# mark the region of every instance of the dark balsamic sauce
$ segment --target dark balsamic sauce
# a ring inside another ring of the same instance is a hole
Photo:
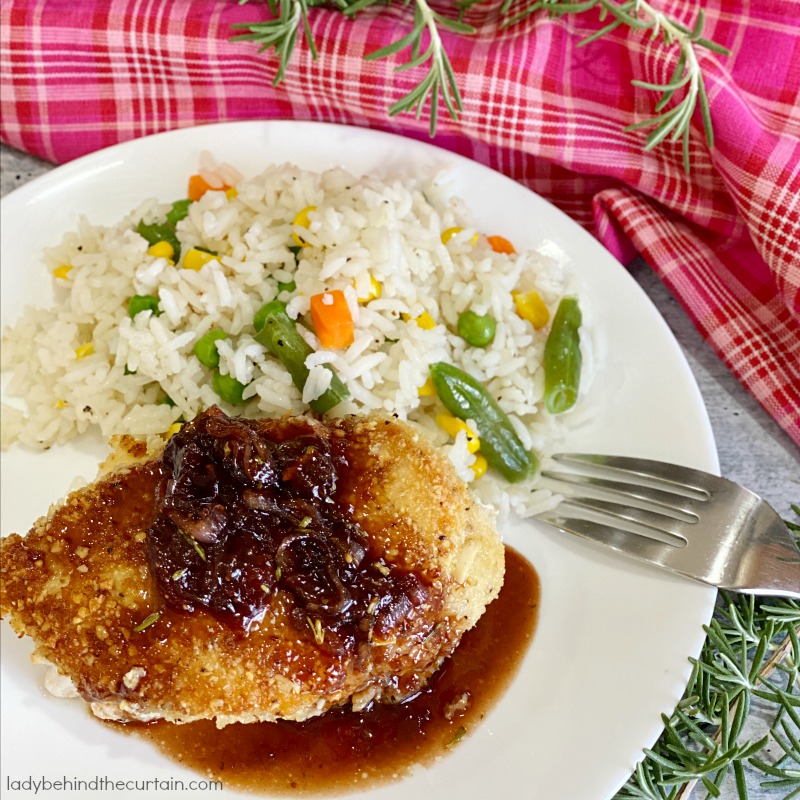
[[[278,795],[330,795],[366,789],[404,776],[414,765],[426,765],[458,746],[459,738],[472,732],[507,688],[531,642],[537,621],[540,592],[538,577],[530,564],[511,548],[506,548],[506,580],[498,598],[490,605],[476,626],[465,634],[459,646],[423,692],[400,705],[375,704],[359,714],[343,708],[303,723],[285,722],[229,725],[219,731],[211,721],[178,725],[162,722],[139,726],[126,726],[126,730],[152,741],[162,752],[197,772],[221,780],[226,788]]]
[[[167,442],[162,458],[162,473],[155,494],[155,517],[147,536],[149,567],[167,607],[180,611],[203,609],[231,627],[246,632],[252,623],[262,618],[273,594],[279,589],[293,597],[292,619],[299,631],[313,630],[319,644],[332,652],[351,651],[372,636],[382,639],[408,616],[431,600],[425,580],[416,574],[382,562],[368,547],[368,537],[352,517],[353,509],[339,501],[337,488],[348,465],[344,445],[326,429],[300,417],[265,423],[229,417],[213,406],[189,423]]]

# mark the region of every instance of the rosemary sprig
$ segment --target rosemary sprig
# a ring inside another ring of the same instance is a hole
[[[280,83],[285,78],[285,71],[293,54],[299,30],[302,25],[307,45],[315,60],[318,56],[316,46],[308,19],[308,6],[328,4],[319,0],[266,0],[268,6],[273,18],[263,23],[245,23],[233,25],[233,29],[245,29],[250,32],[230,37],[234,41],[253,41],[260,45],[259,52],[273,47],[279,57],[279,65],[273,80],[273,85]],[[246,4],[249,0],[239,0],[240,5]]]
[[[581,2],[566,0],[536,0],[511,16],[504,24],[508,26],[543,8],[554,18],[599,9],[601,22],[610,17],[612,21],[580,41],[577,46],[583,47],[622,26],[649,33],[651,39],[663,38],[665,48],[677,46],[678,58],[670,79],[664,83],[650,83],[638,80],[631,81],[633,86],[657,92],[661,95],[654,108],[654,116],[626,127],[625,131],[652,128],[645,142],[645,149],[650,151],[667,138],[674,142],[681,139],[684,170],[690,172],[689,150],[692,118],[699,104],[704,132],[709,149],[713,147],[714,137],[707,93],[696,49],[705,48],[721,54],[729,54],[727,49],[703,36],[705,17],[703,10],[699,10],[694,26],[690,29],[671,19],[645,0],[626,0],[620,3],[609,0],[585,0]],[[508,13],[514,0],[504,0],[503,10]],[[677,92],[682,94],[680,101],[670,105]]]
[[[441,38],[441,28],[463,35],[473,35],[476,29],[462,21],[463,9],[478,0],[459,0],[454,6],[457,12],[456,17],[448,17],[432,8],[426,0],[414,0],[414,19],[411,31],[394,42],[365,56],[366,60],[383,59],[410,48],[410,58],[395,69],[403,71],[426,66],[428,71],[412,89],[389,108],[388,113],[392,116],[415,109],[418,120],[427,105],[429,109],[430,135],[435,134],[441,100],[452,118],[456,119],[463,105],[456,77]],[[349,17],[354,17],[361,11],[377,3],[385,4],[385,0],[265,0],[274,18],[262,23],[242,23],[232,26],[249,32],[233,36],[233,40],[252,41],[258,43],[261,51],[272,47],[278,55],[279,64],[273,83],[277,84],[284,78],[286,68],[293,54],[300,27],[304,29],[305,39],[314,59],[318,54],[308,20],[308,9],[314,6],[333,6]],[[408,6],[411,0],[403,0],[403,5]],[[250,0],[239,0],[240,6]]]
[[[397,68],[397,72],[428,64],[428,72],[413,89],[389,108],[390,116],[416,109],[416,116],[419,120],[426,103],[429,104],[430,136],[435,135],[440,97],[452,119],[457,119],[458,111],[464,109],[456,78],[439,33],[439,26],[454,32],[467,35],[475,33],[475,28],[458,19],[448,18],[433,10],[425,0],[415,0],[414,26],[411,32],[397,41],[366,56],[367,61],[384,58],[411,47],[411,59]],[[358,0],[355,6],[371,5],[379,0]],[[350,7],[348,14],[355,14],[357,9]],[[427,35],[427,46],[423,52],[422,47]]]
[[[500,11],[505,17],[501,26],[507,27],[542,9],[557,18],[598,10],[602,21],[611,21],[579,42],[578,47],[586,46],[622,26],[649,34],[652,39],[662,38],[665,48],[677,47],[678,56],[673,73],[666,83],[632,82],[635,87],[658,92],[660,96],[654,107],[654,116],[626,127],[627,131],[652,128],[645,141],[645,150],[651,150],[667,139],[674,142],[681,140],[684,170],[690,172],[691,119],[699,106],[708,148],[713,147],[713,130],[708,99],[697,51],[700,47],[724,54],[729,51],[703,36],[705,17],[701,8],[691,29],[670,18],[645,0],[533,0],[516,9],[519,0],[505,0]],[[410,31],[392,43],[367,55],[368,60],[388,58],[408,49],[411,57],[396,69],[401,71],[425,67],[426,73],[412,89],[388,109],[390,115],[414,111],[418,120],[427,105],[431,137],[435,133],[441,103],[454,120],[463,107],[457,80],[439,32],[443,29],[462,35],[473,35],[477,30],[463,21],[463,13],[479,0],[453,0],[455,16],[451,17],[433,9],[426,0],[413,0],[413,23]],[[308,19],[309,7],[332,6],[351,18],[376,3],[387,4],[392,0],[264,0],[274,18],[262,23],[242,23],[233,27],[248,31],[231,38],[256,42],[261,50],[272,48],[278,53],[279,64],[274,80],[276,84],[282,80],[293,53],[301,26],[307,45],[315,59],[317,52]],[[404,6],[411,4],[412,0],[401,0]]]
[[[714,617],[706,629],[707,639],[699,659],[692,660],[693,671],[685,694],[672,716],[664,718],[664,731],[615,800],[688,800],[698,785],[705,789],[705,797],[719,797],[726,778],[741,800],[748,799],[748,783],[758,782],[776,792],[776,800],[789,800],[800,796],[800,602],[791,599],[754,597],[721,592]],[[759,702],[773,714],[768,733],[754,740],[749,739],[746,725],[753,702]],[[800,542],[800,524],[786,523]],[[800,517],[800,506],[792,506],[792,511]],[[781,754],[776,758],[769,758],[770,751]]]

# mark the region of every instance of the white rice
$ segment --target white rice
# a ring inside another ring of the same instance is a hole
[[[413,184],[390,176],[358,178],[339,168],[318,175],[289,165],[274,166],[248,181],[204,156],[201,173],[213,185],[236,184],[236,196],[213,190],[190,206],[188,217],[177,225],[184,253],[196,245],[221,254],[197,272],[147,254],[148,243],[134,231],[139,221],[161,220],[170,207],[149,199],[114,227],[98,227],[85,220],[44,256],[49,270],[70,265],[67,278],[55,278],[58,304],[52,309],[26,308],[20,319],[2,333],[2,368],[11,372],[7,393],[25,400],[24,415],[3,406],[2,445],[19,442],[39,449],[70,440],[96,425],[104,437],[123,432],[142,436],[163,433],[176,421],[189,419],[211,404],[251,417],[301,413],[329,387],[332,366],[351,394],[331,414],[376,411],[394,414],[420,426],[447,451],[460,473],[484,501],[527,517],[556,501],[533,480],[512,486],[490,472],[475,482],[464,435],[453,440],[433,421],[442,408],[437,398],[420,396],[431,362],[449,361],[481,380],[509,415],[524,444],[545,455],[554,449],[574,411],[556,420],[544,411],[542,355],[548,329],[537,330],[516,314],[511,291],[535,289],[553,313],[562,295],[576,291],[557,248],[506,255],[492,251],[482,231],[448,192],[444,175],[429,176]],[[315,352],[306,361],[311,374],[302,392],[294,387],[285,368],[253,338],[253,316],[264,303],[276,299],[287,301],[289,316],[306,323],[312,294],[341,288],[354,317],[355,339],[346,350],[322,350],[311,326],[297,326]],[[246,385],[247,406],[229,407],[211,389],[211,372],[194,355],[194,343],[211,328],[223,329],[231,338],[219,341],[220,371]],[[455,333],[459,314],[468,309],[497,318],[496,339],[487,349],[470,347]],[[131,320],[126,303],[134,294],[159,296],[160,313],[142,312]],[[310,205],[308,230],[292,225],[297,213]],[[306,244],[296,258],[290,249],[293,230]],[[373,280],[381,284],[381,297],[363,303]],[[426,312],[436,324],[428,331],[413,320]],[[443,244],[442,232],[454,226],[463,229]],[[279,292],[278,284],[294,280],[295,292]],[[92,352],[77,358],[82,346],[91,344]]]

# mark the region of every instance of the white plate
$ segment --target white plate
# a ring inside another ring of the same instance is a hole
[[[434,163],[452,167],[455,187],[483,230],[502,233],[523,248],[551,239],[570,255],[594,324],[605,349],[603,367],[591,388],[592,421],[570,438],[569,449],[630,454],[670,460],[710,471],[718,471],[715,446],[703,403],[682,353],[660,315],[629,275],[593,238],[544,200],[490,169],[424,143],[361,129],[299,122],[245,122],[188,129],[136,140],[77,160],[32,182],[2,200],[2,320],[11,322],[23,304],[49,302],[48,278],[38,259],[43,246],[52,244],[84,214],[97,223],[113,223],[146,196],[168,201],[180,196],[203,148],[249,174],[273,162],[291,161],[310,170],[342,165],[358,173],[415,170]],[[601,800],[611,797],[661,730],[660,713],[672,711],[690,674],[687,658],[699,652],[715,598],[713,590],[612,555],[533,523],[505,525],[503,536],[535,565],[542,582],[541,616],[534,642],[509,690],[480,728],[437,764],[397,783],[366,791],[364,799],[483,800],[488,796],[550,800]],[[88,716],[80,702],[51,699],[42,689],[42,670],[26,663],[31,647],[2,626],[2,778],[89,779],[98,774],[115,780],[196,778],[137,738],[119,736]],[[2,455],[2,533],[25,529],[79,475],[92,476],[102,447],[94,440],[33,455],[14,450]],[[114,797],[144,800],[151,793],[120,791]],[[196,793],[175,791],[166,795],[193,797]],[[63,798],[64,791],[38,794]]]

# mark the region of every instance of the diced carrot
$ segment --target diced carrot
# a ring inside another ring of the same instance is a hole
[[[213,187],[199,174],[194,174],[189,177],[187,196],[193,201],[198,201],[207,191],[223,191],[227,193],[232,187],[225,184],[219,187]]]
[[[193,201],[197,201],[211,188],[205,180],[198,174],[194,174],[189,177],[187,196]]]
[[[487,236],[487,240],[491,247],[495,252],[509,254],[513,254],[516,252],[512,243],[505,238],[499,235]]]
[[[312,295],[309,302],[313,326],[323,348],[345,348],[354,342],[354,322],[344,294],[340,289]]]

